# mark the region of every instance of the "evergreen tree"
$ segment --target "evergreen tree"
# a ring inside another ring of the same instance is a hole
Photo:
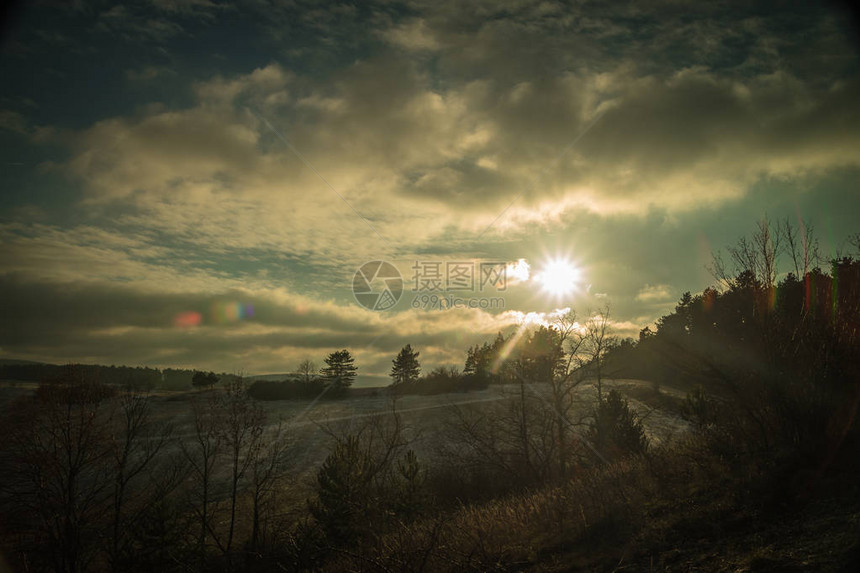
[[[493,348],[485,341],[482,346],[476,345],[468,349],[463,373],[465,376],[472,377],[482,380],[490,380],[493,355]]]
[[[347,543],[353,539],[360,528],[359,522],[367,516],[370,499],[370,488],[373,475],[371,460],[362,449],[358,437],[351,434],[336,446],[326,459],[317,474],[317,499],[311,502],[309,508],[313,516],[320,525],[329,541],[339,545]]]
[[[426,470],[419,461],[414,451],[410,449],[396,465],[396,475],[398,487],[395,492],[397,498],[396,510],[407,519],[413,519],[424,507],[424,486],[426,479]]]
[[[329,354],[325,359],[326,367],[321,369],[321,373],[327,384],[331,386],[334,391],[342,391],[351,385],[355,379],[357,370],[354,359],[346,348]]]
[[[636,413],[630,410],[629,405],[618,390],[613,388],[609,392],[605,398],[599,401],[588,431],[588,437],[599,451],[608,458],[622,457],[629,454],[644,453],[648,447],[648,439],[644,431],[643,425]]]
[[[520,370],[523,376],[530,382],[548,383],[559,377],[564,375],[565,365],[565,359],[562,336],[555,328],[541,326],[523,341],[519,354]]]
[[[393,381],[392,386],[399,386],[414,383],[418,378],[420,374],[420,365],[418,361],[419,352],[415,352],[409,343],[399,351],[399,353],[394,360],[390,375]]]

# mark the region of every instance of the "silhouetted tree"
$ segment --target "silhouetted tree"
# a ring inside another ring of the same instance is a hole
[[[420,365],[418,361],[419,352],[413,351],[411,345],[407,344],[401,350],[394,360],[390,375],[393,381],[392,386],[396,387],[413,383],[417,380],[420,374]]]
[[[329,354],[325,359],[326,367],[321,369],[321,373],[328,384],[334,392],[339,392],[344,390],[352,384],[356,377],[357,369],[354,363],[354,359],[347,349],[343,349]]]
[[[481,345],[476,345],[468,349],[463,372],[465,376],[489,383],[508,383],[517,381],[514,365],[506,361],[509,355],[505,353],[509,338],[504,337],[500,331],[492,343],[485,342]]]
[[[390,487],[393,464],[406,442],[403,436],[400,416],[393,411],[390,416],[377,416],[372,418],[356,431],[343,434],[331,433],[335,440],[335,446],[317,473],[316,498],[309,503],[310,512],[322,528],[329,543],[336,546],[344,545],[373,532],[375,525],[379,527],[392,503]]]
[[[582,412],[579,419],[574,419],[576,411],[583,408],[574,408],[577,404],[576,390],[587,378],[587,370],[579,367],[580,352],[586,342],[585,332],[578,323],[575,311],[569,311],[555,317],[552,327],[556,334],[553,338],[559,350],[553,348],[554,366],[553,376],[549,378],[550,390],[550,402],[553,413],[553,420],[557,445],[557,475],[563,478],[567,476],[572,465],[573,445],[573,431],[575,427],[582,424]],[[560,349],[562,356],[557,356]]]
[[[216,404],[218,419],[216,433],[228,456],[230,475],[230,514],[227,538],[223,546],[224,553],[232,549],[235,527],[237,502],[241,481],[256,459],[262,447],[262,435],[265,422],[265,412],[248,394],[243,379],[239,377],[228,384],[224,392],[217,397]]]
[[[629,407],[628,403],[616,388],[612,388],[608,393],[605,398],[600,400],[594,412],[592,421],[589,428],[588,438],[603,456],[610,459],[626,455],[642,453],[647,450],[648,442],[641,420]]]
[[[301,380],[306,384],[310,384],[316,376],[317,372],[317,366],[311,359],[304,359],[299,364],[297,368],[297,372]]]
[[[179,441],[185,458],[188,462],[191,474],[197,483],[190,493],[194,496],[193,509],[199,523],[199,532],[197,542],[198,558],[202,569],[205,562],[207,541],[212,529],[212,518],[210,508],[213,499],[214,477],[217,462],[223,446],[215,400],[204,401],[196,400],[192,403],[193,415],[193,433],[191,439]]]
[[[350,435],[337,443],[317,473],[317,500],[309,506],[311,513],[321,526],[327,538],[334,544],[343,544],[352,540],[356,533],[357,521],[369,512],[368,505],[371,501],[370,488],[372,477],[372,463],[367,453],[362,450],[358,436]]]
[[[70,365],[62,370],[62,377],[39,386],[35,401],[25,402],[12,411],[4,446],[9,457],[1,464],[3,471],[2,487],[22,513],[20,517],[26,522],[31,520],[39,538],[45,542],[42,557],[48,556],[55,571],[72,573],[87,570],[95,556],[101,529],[109,518],[113,472],[111,440],[112,421],[110,403],[111,389],[89,379],[76,366]]]
[[[607,357],[614,344],[615,338],[611,335],[610,310],[607,305],[600,311],[594,314],[585,322],[576,333],[582,339],[577,346],[576,355],[574,360],[579,368],[593,379],[597,390],[598,402],[603,401],[603,390],[602,385]]]
[[[396,494],[398,498],[396,510],[406,518],[411,520],[424,508],[424,487],[426,480],[427,472],[420,462],[414,450],[409,449],[406,453],[396,464],[397,489]]]
[[[171,424],[156,424],[153,418],[151,402],[148,396],[133,390],[128,390],[119,397],[119,410],[110,447],[113,469],[113,496],[109,558],[114,569],[118,568],[121,555],[128,553],[128,538],[126,524],[126,507],[129,501],[141,501],[139,496],[147,494],[143,488],[132,491],[133,484],[146,476],[145,472],[166,444],[172,429]],[[140,512],[141,508],[139,504],[135,511]]]
[[[261,446],[257,448],[252,459],[250,470],[251,479],[252,523],[250,544],[253,549],[258,548],[265,534],[264,521],[264,514],[268,509],[277,485],[283,474],[283,466],[288,446],[283,424],[279,423],[272,434],[268,438],[261,440]]]

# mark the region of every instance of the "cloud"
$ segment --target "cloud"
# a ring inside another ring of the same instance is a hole
[[[513,286],[522,282],[527,282],[530,278],[530,264],[525,259],[521,258],[514,262],[508,263],[505,269],[506,277],[506,281],[508,285]]]
[[[394,45],[400,48],[410,51],[435,51],[440,48],[440,44],[436,39],[425,21],[419,17],[411,20],[403,22],[391,28],[384,31],[383,36]]]
[[[206,211],[215,228],[228,223],[232,212],[296,213],[297,248],[308,253],[319,245],[304,238],[330,218],[326,208],[307,198],[334,195],[290,150],[290,145],[347,200],[344,206],[366,218],[383,237],[398,237],[398,250],[445,240],[450,228],[470,234],[484,229],[505,211],[489,232],[493,237],[534,226],[562,228],[571,214],[584,211],[609,216],[663,209],[679,214],[714,208],[743,198],[756,183],[768,177],[796,178],[857,164],[858,118],[854,110],[860,84],[831,77],[815,85],[760,55],[760,37],[781,38],[779,30],[740,10],[741,32],[726,31],[727,12],[712,11],[713,22],[687,25],[672,11],[606,8],[582,18],[549,4],[470,7],[445,2],[438,6],[420,6],[421,17],[371,20],[391,49],[380,49],[321,76],[291,72],[276,62],[242,74],[216,76],[193,83],[194,103],[185,109],[156,108],[133,116],[108,118],[70,136],[76,155],[63,168],[85,183],[91,200],[129,200],[153,221],[172,221],[169,211]],[[647,33],[667,50],[683,47],[711,60],[712,65],[674,66],[625,46],[623,38],[637,37],[624,18],[635,17],[656,23]],[[245,222],[226,236],[282,245],[277,221],[258,220],[249,234]],[[351,250],[367,225],[357,218],[340,236],[323,238],[331,250]],[[733,41],[741,43],[737,58],[759,62],[740,73],[720,64]],[[334,11],[303,16],[321,24],[341,17]],[[413,51],[438,51],[439,62],[431,67]],[[225,240],[204,224],[197,231],[206,242]],[[600,48],[622,49],[622,57],[600,57]],[[578,48],[584,54],[577,64],[568,55]],[[424,231],[428,220],[447,231]],[[577,36],[559,32],[566,27],[582,32]]]
[[[858,85],[841,83],[816,99],[793,76],[775,73],[743,82],[724,80],[704,70],[685,70],[667,79],[631,76],[625,68],[613,73],[568,75],[548,83],[522,82],[500,93],[480,80],[436,94],[412,67],[397,59],[356,63],[326,90],[273,64],[231,79],[220,77],[196,84],[197,105],[185,110],[156,109],[139,117],[107,119],[71,136],[78,154],[62,168],[84,181],[92,200],[129,200],[155,221],[171,221],[168,211],[205,210],[217,226],[246,209],[265,215],[283,210],[302,215],[297,235],[321,226],[332,208],[359,212],[381,235],[403,237],[412,244],[438,239],[438,233],[420,232],[420,221],[432,220],[471,232],[487,227],[508,204],[512,205],[490,231],[509,233],[533,224],[560,226],[568,213],[584,210],[604,215],[646,212],[654,207],[682,213],[739,199],[762,177],[795,177],[857,163],[851,151],[860,131],[844,127],[859,120],[851,110]],[[205,241],[258,237],[264,242],[283,242],[271,236],[280,224],[263,220],[253,223],[255,234],[204,232]],[[322,175],[347,202],[343,205],[319,204],[319,192],[338,201],[317,174]],[[279,137],[283,136],[318,173],[309,170]],[[367,227],[358,217],[348,229],[359,236]],[[596,120],[580,142],[575,136]],[[257,109],[277,133],[250,110]]]
[[[386,373],[386,364],[407,339],[417,347],[430,349],[428,365],[461,362],[465,347],[514,324],[510,314],[493,316],[476,309],[428,312],[374,313],[355,306],[323,302],[281,289],[252,290],[238,288],[221,291],[170,293],[141,290],[136,284],[98,281],[76,282],[35,281],[13,272],[0,276],[0,310],[5,318],[0,333],[0,348],[7,353],[43,360],[86,359],[103,363],[152,364],[217,368],[226,371],[284,371],[308,353],[318,358],[335,348],[348,347],[355,352],[367,373]],[[238,303],[253,308],[253,317],[231,323],[218,319],[217,305]],[[202,326],[184,328],[175,326],[175,318],[183,312],[200,312]]]
[[[163,18],[153,17],[140,10],[120,5],[116,5],[103,12],[99,15],[98,28],[116,35],[127,41],[148,42],[162,44],[179,35],[186,33],[184,29],[179,23]]]
[[[689,285],[677,277],[701,254],[685,250],[708,225],[713,236],[728,232],[714,216],[729,211],[740,217],[771,204],[808,204],[834,174],[856,172],[860,142],[856,56],[837,20],[819,8],[777,15],[743,4],[606,4],[572,7],[550,2],[413,2],[402,12],[376,2],[365,5],[250,2],[230,14],[206,0],[157,1],[102,10],[96,28],[131,45],[158,44],[120,70],[120,81],[138,97],[93,121],[52,125],[14,110],[0,112],[0,128],[27,136],[33,147],[42,149],[39,184],[62,198],[63,217],[40,216],[40,225],[11,215],[0,228],[4,289],[27,300],[27,289],[56,302],[40,308],[34,297],[15,323],[29,347],[7,332],[4,345],[25,352],[179,364],[211,359],[269,370],[304,353],[367,341],[361,360],[384,373],[392,351],[405,340],[425,345],[421,355],[440,363],[461,360],[462,344],[531,316],[544,321],[553,303],[530,291],[524,265],[506,296],[507,312],[402,313],[385,317],[363,313],[342,295],[357,265],[369,260],[530,260],[567,250],[599,294],[575,293],[577,305],[613,302],[620,327],[633,333],[636,319],[650,319]],[[244,50],[199,63],[181,42],[211,41],[225,18],[238,15],[259,37]],[[247,298],[257,311],[253,321],[178,330],[172,326],[175,313],[194,310],[205,317],[211,304]],[[109,306],[100,314],[97,299]]]
[[[669,284],[651,285],[647,284],[635,295],[635,300],[646,303],[667,302],[674,300],[673,288]]]

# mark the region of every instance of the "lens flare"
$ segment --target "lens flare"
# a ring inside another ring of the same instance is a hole
[[[213,303],[211,310],[211,319],[214,324],[226,324],[233,323],[250,318],[254,317],[254,310],[252,305],[231,301],[220,301]]]
[[[177,314],[174,318],[174,326],[181,328],[187,328],[197,326],[202,323],[202,317],[201,313],[194,311],[185,311]]]

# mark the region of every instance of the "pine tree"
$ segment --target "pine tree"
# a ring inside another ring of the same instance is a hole
[[[628,403],[617,389],[612,388],[604,399],[600,400],[594,413],[594,417],[589,426],[588,438],[603,455],[609,458],[616,458],[631,454],[643,453],[647,450],[649,442],[642,423],[635,412],[630,409]]]
[[[419,352],[413,351],[411,345],[407,344],[399,353],[393,361],[393,366],[390,375],[393,380],[392,386],[400,386],[406,384],[414,383],[418,378],[420,374],[420,365],[418,361]]]
[[[366,519],[371,503],[371,484],[373,476],[372,461],[362,449],[358,436],[349,435],[331,452],[317,473],[317,498],[309,503],[310,512],[321,527],[329,541],[337,545],[345,544],[352,540],[362,529],[361,522]]]
[[[327,366],[321,369],[321,373],[329,386],[336,391],[342,391],[351,385],[355,379],[357,370],[354,359],[346,348],[329,354],[324,360]]]
[[[396,472],[398,487],[396,491],[396,508],[399,513],[408,519],[412,519],[423,509],[424,501],[424,486],[426,478],[426,470],[419,461],[414,451],[410,449],[396,465]]]

